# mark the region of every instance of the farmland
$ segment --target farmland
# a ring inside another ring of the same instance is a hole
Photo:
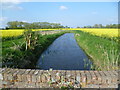
[[[102,37],[107,37],[111,38],[114,37],[118,37],[118,29],[79,29],[82,31],[90,33],[90,34]]]
[[[73,33],[75,33],[75,38],[78,44],[86,53],[90,58],[92,58],[93,65],[92,68],[98,70],[103,70],[118,69],[119,60],[120,54],[119,56],[118,45],[118,38],[119,40],[118,33],[118,29],[107,29],[99,28],[101,29],[91,28],[69,28],[65,29],[63,28],[59,30],[63,30],[70,31]],[[23,35],[24,30],[22,29],[16,29],[14,30],[2,30],[2,38],[7,39],[7,38],[11,38],[13,39],[3,41],[3,56],[7,54],[5,53],[9,51],[8,49],[5,50],[4,48],[7,47],[13,47],[11,46],[15,45],[14,49],[15,48],[17,44],[19,47],[21,42],[25,43],[24,42],[24,39],[22,35]],[[44,40],[49,40],[46,38],[55,37],[51,35],[50,37],[49,35],[45,37],[41,37],[43,41],[39,41],[42,43],[46,43],[48,42]],[[32,31],[54,30],[58,30],[59,29],[32,29]],[[19,53],[21,53],[18,50],[16,51]],[[57,34],[55,36],[56,37],[58,37]],[[18,62],[14,62],[17,64],[18,64]],[[13,38],[13,37],[17,37],[18,38]],[[28,53],[25,55],[29,55]],[[45,46],[45,44],[42,45]],[[52,39],[53,40],[56,38]],[[12,52],[14,53],[13,50]],[[59,35],[61,35],[60,33]],[[50,45],[49,43],[48,45]],[[16,56],[15,58],[17,58]],[[19,37],[20,36],[22,37]],[[14,43],[11,43],[12,42]],[[24,44],[23,45],[24,47]],[[47,46],[46,47],[47,49]],[[22,54],[21,55],[22,57]],[[6,57],[7,59],[7,56]]]
[[[120,63],[119,58],[120,58],[120,54],[118,49],[119,45],[118,42],[113,39],[99,37],[91,34],[80,31],[81,32],[76,31],[75,37],[79,45],[86,53],[91,59],[93,63],[93,64],[92,68],[96,70],[111,70],[118,69],[118,64]]]
[[[21,34],[22,30],[21,29],[19,34],[19,31],[12,30],[14,31],[12,33],[8,33],[12,31],[8,31],[7,35],[2,39],[2,61],[0,61],[1,62],[3,63],[3,67],[21,68],[35,68],[37,60],[38,60],[39,56],[53,41],[58,37],[63,34],[64,34],[64,32],[60,32],[55,34],[49,35],[41,35],[39,31],[35,32],[31,32],[29,33],[33,36],[31,37],[29,37],[30,42],[31,40],[30,46],[29,44],[29,48],[26,48],[26,45],[27,41],[26,41],[28,38],[27,39],[26,38],[28,35],[25,37],[26,36]],[[35,40],[35,36],[37,35],[37,40]],[[18,34],[15,33],[18,32]],[[4,34],[5,36],[5,33]]]
[[[20,29],[22,30],[16,30],[18,29],[14,30],[3,30],[1,31],[3,39],[5,37],[15,37],[21,35],[22,35],[24,30]]]
[[[118,37],[118,29],[108,29],[110,28],[106,29],[108,28],[102,29],[100,29],[96,28],[98,29],[94,28],[72,28],[68,29],[70,28],[66,29],[63,28],[59,30],[77,30],[78,30],[90,33],[91,34],[96,35],[102,37],[107,37],[111,38],[114,37]],[[24,29],[12,29],[8,30],[1,30],[2,36],[3,37],[12,37],[22,35],[24,31]],[[59,29],[32,29],[33,31],[37,31],[50,30],[57,30]]]
[[[24,31],[24,29],[11,29],[9,30],[1,30],[2,36],[3,38],[8,37],[16,37],[22,35]],[[34,28],[33,31],[42,31],[38,29],[35,30]],[[47,30],[51,30],[53,29],[49,29]],[[47,29],[42,29],[45,30]]]

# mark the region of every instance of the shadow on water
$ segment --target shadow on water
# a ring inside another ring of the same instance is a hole
[[[63,35],[56,39],[42,54],[39,59],[36,67],[39,69],[48,70],[48,69],[59,70],[90,70],[90,67],[92,63],[88,58],[86,54],[84,52],[78,45],[74,37],[74,34],[72,33],[67,33]]]

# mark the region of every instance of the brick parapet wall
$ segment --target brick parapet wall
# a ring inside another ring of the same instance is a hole
[[[88,71],[70,70],[55,70],[51,71],[45,70],[21,69],[1,68],[0,68],[0,80],[2,81],[0,85],[0,88],[47,88],[56,87],[54,88],[60,87],[58,88],[65,87],[83,88],[117,88],[118,86],[118,71]]]

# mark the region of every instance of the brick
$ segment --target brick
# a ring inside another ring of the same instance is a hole
[[[30,82],[30,83],[25,86],[25,87],[30,88],[36,88],[36,83],[34,82]]]
[[[76,83],[77,87],[81,87],[81,83],[80,85],[81,81],[80,83],[81,80],[80,71],[76,71],[76,80],[75,85]]]
[[[47,77],[45,75],[41,75],[41,81],[42,83],[46,83],[47,81]]]
[[[29,73],[30,73],[31,69],[29,69],[24,73],[26,77],[26,79],[28,83],[32,81]]]
[[[37,75],[38,74],[40,70],[35,70],[35,73],[34,71],[33,75]]]
[[[8,87],[6,86],[12,85],[15,83],[8,81],[2,81],[2,85]]]
[[[92,81],[90,72],[89,71],[85,71],[85,74],[87,78],[86,79],[87,84],[92,84],[92,82],[90,81]]]
[[[55,76],[56,80],[59,81],[60,81],[61,77],[60,79],[60,72],[58,71],[56,71]]]
[[[47,78],[45,74],[44,75],[44,71],[43,71],[40,78],[42,83],[43,83],[47,82]]]
[[[26,87],[26,83],[24,82],[16,82],[17,88],[25,88]]]
[[[0,68],[0,73],[4,73],[2,72],[4,71],[8,68]]]
[[[3,76],[0,72],[0,81],[4,80],[3,79]]]
[[[108,72],[111,76],[111,80],[112,78],[111,82],[115,84],[119,83],[117,82],[118,78],[117,76],[116,78],[116,74],[115,76],[112,71],[108,71]]]
[[[54,70],[50,75],[52,76],[50,77],[51,83],[56,83],[60,82],[60,80],[61,76],[60,78],[61,72],[60,71]]]
[[[101,88],[108,88],[110,87],[106,84],[103,84],[98,86]]]
[[[96,82],[95,83],[99,85],[102,84],[102,78],[99,72],[98,71],[94,71],[94,72],[96,76]]]
[[[99,88],[99,85],[91,84],[87,85],[86,85],[85,89],[86,88],[89,90],[89,88],[92,88],[94,90],[95,87],[95,89],[96,90],[96,88]]]
[[[106,75],[101,71],[97,71],[100,73],[101,77],[102,81],[101,79],[101,84],[107,84],[107,80]]]
[[[26,82],[27,80],[27,74],[26,76],[27,71],[26,70],[22,73],[24,74],[21,74],[21,80],[22,82]]]
[[[36,77],[37,79],[36,75],[32,75],[31,79],[32,77],[32,82],[34,82],[34,84],[37,80]]]
[[[32,75],[34,74],[35,70],[30,70],[26,77],[29,83],[30,82],[31,84],[32,80]]]
[[[46,89],[50,88],[48,83],[37,83],[39,84],[35,86],[38,86],[43,89],[45,88],[45,90],[48,90]]]
[[[31,71],[31,69],[27,69],[27,71],[26,69],[23,75],[22,73],[22,81],[23,81],[26,82],[24,81],[29,82],[28,76],[30,71]]]
[[[82,88],[86,86],[86,76],[84,72],[85,71],[80,71],[81,79],[81,83],[80,83]]]
[[[75,71],[72,70],[70,73],[71,73],[70,80],[74,85],[75,79]]]
[[[7,81],[8,79],[8,73],[10,73],[11,69],[9,68],[7,69],[4,71],[3,71],[2,75],[3,73],[3,80]]]
[[[80,71],[76,71],[76,81],[78,81],[80,83],[81,78],[80,73]]]
[[[118,71],[112,71],[114,75],[118,76]]]
[[[0,80],[0,88],[2,88],[2,80]]]
[[[32,76],[32,82],[37,82],[37,78],[38,78],[37,74],[39,73],[39,70],[35,70],[35,71]]]
[[[96,83],[97,79],[97,78],[94,72],[95,71],[89,71],[89,72],[91,75],[91,83],[94,84],[98,84]]]
[[[22,81],[23,80],[22,77],[23,73],[24,75],[25,69],[19,69],[19,72],[17,74],[17,81]]]
[[[70,71],[66,71],[65,80],[66,81],[70,82],[70,79],[69,79],[71,76],[71,72]]]
[[[50,74],[48,70],[44,70],[43,72],[47,79],[47,81],[48,83],[51,79]],[[56,71],[54,71],[55,73],[56,75]]]
[[[41,77],[43,70],[39,70],[38,74],[36,75],[37,77],[37,82],[41,82]]]
[[[6,68],[3,70],[2,71],[3,74],[10,70],[10,68]]]
[[[0,72],[2,72],[2,68],[0,68]]]
[[[0,82],[0,89],[1,87],[8,88],[48,88],[52,87],[56,88],[61,87],[63,86],[68,87],[68,85],[73,86],[76,88],[117,88],[118,86],[118,71],[89,71],[71,70],[55,70],[51,71],[45,70],[40,70],[22,69],[15,69],[5,68],[1,69],[0,67],[0,72],[2,72],[1,77],[0,75],[1,79],[3,75],[3,82]],[[49,83],[52,81],[54,83]]]
[[[13,81],[13,80],[17,80],[17,76],[15,76],[15,72],[17,72],[16,69],[11,69],[13,70],[9,72],[8,75],[8,80]]]
[[[111,84],[107,86],[110,88],[118,88],[118,84]]]
[[[17,75],[18,72],[19,74],[19,69],[14,69],[15,71],[13,74],[13,76]]]
[[[103,71],[103,72],[106,76],[107,82],[108,84],[112,83],[112,79],[110,78],[112,78],[110,74],[109,75],[108,71]]]
[[[60,76],[64,76],[65,78],[66,72],[65,70],[61,70],[60,72]]]
[[[60,73],[61,82],[65,82],[66,72],[65,70],[61,70]]]
[[[43,87],[44,83],[36,83],[36,87],[43,88],[42,85]]]

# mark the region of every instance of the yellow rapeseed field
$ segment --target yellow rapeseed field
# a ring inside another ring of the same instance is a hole
[[[114,37],[118,37],[118,29],[79,29],[82,31],[90,33],[94,35],[95,35],[102,37],[110,37],[110,38]]]
[[[114,37],[118,37],[118,29],[114,29],[104,28],[72,28],[68,29],[63,29],[66,30],[78,30],[90,33],[90,34],[102,37],[110,37],[110,38]]]
[[[94,28],[71,28],[69,29],[59,29],[62,30],[79,30],[90,33],[94,35],[100,36],[103,37],[110,37],[110,38],[114,37],[118,37],[118,29],[100,29],[96,28],[98,29]],[[5,37],[12,37],[22,35],[24,31],[24,29],[18,29],[12,30],[13,29],[9,30],[0,30],[0,31],[2,35],[0,36]],[[33,31],[37,31],[46,30],[59,30],[57,29],[33,29]]]
[[[8,30],[0,30],[1,36],[4,37],[13,37],[18,36],[23,34],[24,30],[25,29],[10,29]],[[32,29],[32,31],[37,31],[50,30],[59,30],[57,29]]]
[[[24,30],[22,28],[21,30],[17,29],[15,30],[1,30],[0,33],[1,31],[1,36],[4,37],[13,37],[17,36],[22,35]]]

